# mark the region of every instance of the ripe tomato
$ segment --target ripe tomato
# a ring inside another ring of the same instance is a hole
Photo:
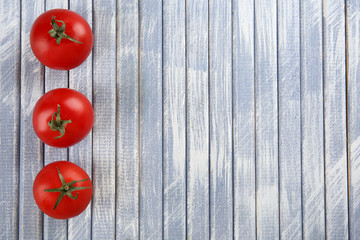
[[[40,62],[47,66],[47,67],[59,70],[68,70],[76,67],[83,63],[90,54],[93,44],[93,35],[90,26],[84,18],[75,12],[65,9],[52,9],[40,15],[33,24],[30,33],[30,43],[34,54]]]
[[[92,183],[87,173],[80,167],[72,162],[62,161],[58,161],[46,165],[37,175],[34,181],[33,188],[33,193],[35,201],[41,211],[51,217],[59,219],[65,219],[77,216],[85,210],[91,200],[92,194]]]
[[[85,96],[76,90],[65,88],[59,88],[50,91],[45,94],[39,99],[34,108],[32,121],[35,132],[40,139],[46,144],[55,147],[69,147],[79,142],[86,137],[92,128],[94,119],[94,112],[91,104]]]

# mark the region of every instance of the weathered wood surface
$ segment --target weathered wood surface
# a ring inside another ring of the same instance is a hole
[[[92,238],[97,239],[113,239],[116,233],[115,227],[116,223],[116,136],[116,68],[116,0],[104,2],[100,0],[93,2],[93,31],[94,37],[93,58],[87,61],[93,61],[92,81],[93,79],[93,104],[95,116],[92,139],[92,180],[93,184],[92,213]]]
[[[210,235],[210,214],[209,173],[210,169],[209,164],[209,97],[208,36],[208,2],[204,0],[200,1],[196,0],[190,0],[186,2],[186,52],[187,84],[186,108],[187,118],[186,126],[187,150],[187,213],[187,237],[190,239],[209,239]]]
[[[357,101],[360,101],[359,85],[360,83],[360,9],[360,2],[351,0],[347,2],[346,17],[347,30],[346,34],[347,44],[347,70],[347,86],[348,94],[347,98],[348,104],[348,151],[349,155],[348,156],[349,182],[349,221],[350,239],[357,239],[360,235],[360,230],[358,226],[360,225],[360,154],[360,116],[360,109]]]
[[[175,236],[180,239],[186,239],[186,154],[186,75],[185,34],[185,1],[180,0],[176,1],[173,0],[163,1],[163,103],[163,202],[163,217],[164,221],[163,226],[163,230],[164,238],[171,239]]]
[[[344,239],[349,236],[348,213],[348,195],[347,146],[346,95],[346,51],[345,38],[345,5],[344,1],[324,1],[323,6],[323,50],[324,54],[323,58],[324,95],[324,117],[325,171],[325,199],[326,203],[325,207],[326,219],[326,237],[329,239]]]
[[[359,91],[360,5],[357,0],[277,0],[228,0],[173,0],[130,0],[88,1],[75,0],[3,1],[0,5],[0,134],[0,151],[2,166],[0,170],[0,239],[312,239],[357,239],[360,234],[360,148]],[[78,12],[89,22],[94,34],[93,52],[82,65],[70,71],[56,71],[43,66],[33,55],[29,41],[31,25],[39,14],[53,8],[66,8]],[[34,133],[32,126],[32,111],[37,101],[45,92],[58,87],[73,88],[85,94],[92,103],[95,111],[95,122],[92,132],[80,143],[67,149],[56,149],[43,144]],[[55,220],[41,213],[34,202],[31,185],[42,166],[57,160],[68,160],[80,165],[92,178],[94,189],[92,202],[82,214],[69,220]]]
[[[116,107],[116,116],[117,120],[116,129],[116,204],[116,239],[139,239],[139,199],[138,195],[139,191],[139,80],[139,36],[138,31],[139,27],[138,8],[138,1],[121,0],[117,2],[117,52]]]
[[[326,228],[325,227],[325,191],[324,160],[324,113],[323,90],[323,67],[322,2],[318,0],[313,1],[301,1],[300,5],[301,32],[300,36],[301,42],[301,123],[302,129],[301,133],[302,139],[301,145],[302,149],[302,219],[303,239],[325,239]]]
[[[232,45],[233,53],[232,57],[233,61],[232,69],[233,87],[233,101],[233,159],[234,157],[233,168],[234,196],[234,239],[256,239],[256,198],[255,179],[256,175],[255,168],[256,164],[255,159],[255,86],[254,82],[255,78],[255,64],[254,25],[255,21],[254,17],[255,9],[254,1],[242,0],[233,2],[233,30],[232,28],[233,41]]]
[[[260,0],[255,0],[255,30],[254,34],[255,42],[255,122],[255,135],[256,139],[255,144],[256,170],[256,213],[257,239],[275,239],[279,238],[279,214],[280,206],[279,199],[279,117],[282,113],[279,113],[278,72],[278,68],[277,15],[277,5],[275,1],[268,0],[264,1]]]
[[[279,217],[280,223],[280,239],[302,239],[302,228],[301,167],[301,97],[301,72],[299,71],[301,62],[300,39],[300,1],[294,0],[280,0],[278,3],[278,86],[279,120],[279,188],[280,213]]]
[[[7,3],[3,3],[0,9],[0,23],[3,33],[0,37],[1,50],[0,55],[0,123],[1,132],[0,137],[0,155],[3,162],[1,173],[1,180],[6,180],[6,184],[1,184],[0,191],[0,213],[3,219],[6,219],[6,223],[2,220],[3,223],[0,226],[0,238],[5,239],[9,239],[18,236],[19,226],[18,227],[19,203],[18,195],[19,191],[19,164],[20,150],[18,147],[20,143],[20,130],[19,126],[20,120],[20,80],[20,60],[21,56],[20,35],[21,14],[18,10],[20,6],[19,2],[11,2]]]

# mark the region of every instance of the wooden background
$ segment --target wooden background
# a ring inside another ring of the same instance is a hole
[[[360,239],[360,93],[360,4],[358,0],[109,0],[24,0],[4,1],[0,6],[0,239],[227,239]],[[42,12],[54,8],[66,8],[79,12],[89,23],[94,33],[94,49],[86,62],[76,69],[68,71],[51,70],[38,62],[30,49],[29,34],[33,22]],[[91,134],[78,145],[65,149],[55,149],[40,142],[33,130],[31,121],[34,104],[46,92],[57,87],[69,87],[84,93],[94,105],[95,121]],[[35,204],[32,193],[33,180],[43,166],[57,160],[69,160],[81,166],[91,176],[94,186],[93,199],[86,211],[71,220],[55,220],[41,213]]]

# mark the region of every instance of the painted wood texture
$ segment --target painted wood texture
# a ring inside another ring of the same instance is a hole
[[[210,215],[209,172],[210,168],[209,163],[209,93],[208,40],[208,16],[209,18],[208,10],[209,6],[207,1],[189,0],[186,3],[186,57],[187,79],[187,158],[187,237],[190,239],[210,239]]]
[[[31,49],[29,40],[30,28],[29,27],[41,13],[45,11],[44,1],[24,1],[21,5],[21,60],[21,68],[20,79],[21,83],[20,87],[21,91],[20,104],[20,143],[19,147],[20,149],[19,198],[19,239],[24,239],[28,237],[31,239],[43,238],[43,221],[44,217],[37,207],[32,194],[32,188],[34,179],[43,166],[44,162],[44,145],[37,137],[32,127],[32,111],[38,99],[43,95],[45,86],[44,79],[45,68],[35,57]]]
[[[300,64],[301,60],[300,55],[300,2],[295,0],[282,0],[278,2],[278,93],[279,115],[279,187],[280,214],[279,216],[280,224],[280,239],[302,239],[302,231],[301,182],[301,121],[300,76]]]
[[[178,1],[168,0],[163,2],[163,95],[163,175],[163,216],[164,220],[163,227],[163,237],[166,239],[172,239],[175,237],[181,239],[186,239],[186,137],[186,95],[185,34],[185,1],[180,0]]]
[[[256,217],[257,223],[257,239],[275,239],[279,238],[279,149],[278,143],[279,139],[278,124],[279,113],[278,102],[278,96],[277,41],[277,6],[275,1],[261,1],[259,0],[255,2],[255,97],[256,107],[255,111],[256,131],[256,143],[255,147],[256,161],[256,207],[257,213]]]
[[[324,114],[325,146],[325,168],[326,206],[326,237],[329,239],[344,239],[348,238],[348,198],[347,183],[348,179],[347,164],[347,139],[346,116],[346,103],[345,48],[345,6],[344,1],[324,1],[323,6],[323,16],[324,20],[323,24],[324,60]]]
[[[92,163],[93,189],[92,208],[92,238],[97,239],[103,238],[108,239],[114,238],[116,233],[115,229],[116,221],[116,201],[115,197],[116,189],[116,126],[116,114],[114,110],[116,105],[116,0],[108,1],[105,5],[101,0],[93,2],[93,9],[97,9],[93,13],[93,32],[94,36],[93,59],[93,102],[95,118],[93,130]]]
[[[0,215],[7,220],[7,224],[0,224],[0,239],[9,239],[18,237],[18,217],[19,211],[18,207],[19,177],[19,148],[13,146],[19,146],[19,130],[20,116],[19,111],[20,105],[19,101],[20,97],[20,83],[19,79],[20,69],[20,24],[21,22],[19,8],[19,2],[10,2],[2,4],[0,8],[0,24],[2,27],[2,34],[0,37],[1,48],[0,59],[0,79],[3,79],[0,83],[0,128],[4,130],[0,133],[0,155],[4,159],[8,159],[3,163],[2,172],[2,176],[1,180],[7,180],[6,184],[1,184],[0,189]]]
[[[302,150],[302,207],[303,239],[325,239],[325,185],[324,162],[324,119],[323,70],[323,52],[322,1],[315,0],[313,1],[301,1],[301,32],[300,36],[301,40],[301,127],[302,140],[301,144]]]
[[[116,103],[116,169],[116,239],[139,239],[139,199],[138,195],[139,191],[139,47],[139,26],[138,1],[121,0],[117,2],[117,56]]]
[[[2,164],[0,171],[0,239],[288,239],[357,239],[359,235],[360,214],[359,159],[360,132],[358,102],[360,15],[360,4],[354,0],[280,0],[276,1],[248,0],[230,1],[212,0],[162,1],[130,0],[88,1],[74,0],[26,0],[0,3],[1,34],[0,39],[0,152]],[[93,52],[82,65],[70,71],[56,71],[43,66],[33,55],[29,41],[31,25],[39,14],[51,8],[64,8],[76,11],[88,21],[94,33]],[[37,101],[45,92],[58,87],[72,88],[84,93],[94,106],[95,120],[92,132],[80,143],[67,149],[58,149],[43,145],[32,129],[32,111]],[[92,178],[94,189],[92,202],[82,214],[69,220],[55,220],[39,212],[32,195],[32,183],[43,166],[57,160],[69,160],[81,166]]]
[[[214,1],[209,1],[209,69],[210,121],[210,213],[211,239],[233,239],[233,185],[232,176],[233,170],[232,141],[232,41],[231,1]]]
[[[233,165],[234,197],[234,239],[256,239],[256,208],[255,153],[255,71],[254,67],[255,63],[254,25],[255,21],[254,17],[255,9],[254,1],[243,0],[241,1],[233,1],[233,30],[232,28],[233,40],[232,46],[233,52],[233,66],[232,70],[233,86],[233,156],[234,160]]]
[[[360,230],[358,227],[360,223],[360,178],[359,174],[360,170],[360,157],[359,153],[360,135],[360,131],[359,106],[357,101],[360,101],[359,87],[360,75],[359,76],[360,65],[360,2],[356,1],[347,1],[346,16],[347,31],[346,35],[347,43],[347,67],[348,113],[348,142],[349,146],[348,150],[349,156],[348,155],[349,161],[348,162],[350,171],[348,172],[349,176],[349,216],[350,224],[349,222],[350,238],[355,239],[360,236]]]
[[[140,85],[140,174],[139,178],[140,184],[140,220],[140,239],[161,239],[163,234],[163,174],[163,149],[162,145],[163,131],[162,127],[163,121],[163,107],[162,99],[163,95],[162,56],[162,5],[160,1],[141,1],[139,6],[140,16],[139,30],[140,32],[140,69],[139,71]]]

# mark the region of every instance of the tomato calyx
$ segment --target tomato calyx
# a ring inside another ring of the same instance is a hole
[[[61,44],[60,43],[63,38],[65,38],[71,41],[81,44],[83,44],[82,42],[75,40],[77,39],[72,38],[65,33],[65,22],[61,20],[55,20],[55,16],[52,16],[51,24],[53,28],[47,32],[51,35],[50,36],[56,39],[57,44]],[[63,24],[62,25],[60,28],[59,25],[55,22],[59,22]]]
[[[67,120],[62,120],[60,116],[60,106],[58,103],[57,108],[57,112],[53,113],[51,119],[48,123],[49,126],[52,131],[59,131],[61,135],[54,138],[56,139],[61,138],[65,133],[65,125],[72,122],[71,119]],[[54,118],[55,116],[55,120]]]
[[[60,194],[57,200],[53,209],[54,211],[65,195],[72,199],[76,200],[78,196],[79,192],[74,197],[72,194],[73,191],[84,190],[84,189],[88,189],[91,187],[73,187],[74,184],[79,182],[83,182],[89,180],[89,178],[88,178],[81,180],[77,180],[66,183],[66,182],[59,169],[57,167],[58,174],[62,184],[62,186],[58,188],[52,189],[46,189],[43,191],[48,192],[60,192]]]

